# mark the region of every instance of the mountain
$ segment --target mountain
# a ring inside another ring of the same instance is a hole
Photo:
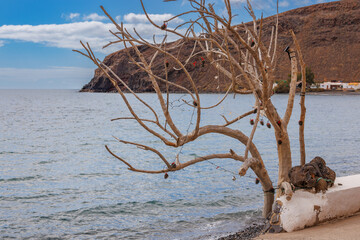
[[[344,0],[327,3],[318,4],[292,10],[279,14],[279,28],[276,78],[280,80],[287,79],[290,69],[290,62],[287,55],[283,50],[292,42],[289,30],[293,29],[300,44],[306,65],[314,72],[316,82],[335,80],[347,82],[360,81],[360,0]],[[147,74],[140,70],[134,65],[129,63],[128,55],[123,49],[107,56],[103,61],[136,92],[152,92],[153,90],[149,82]],[[206,63],[204,67],[200,67],[201,60],[198,56],[196,67],[189,63],[187,68],[197,84],[199,92],[214,92],[225,91],[225,77],[220,74]],[[114,87],[98,68],[92,80],[81,89],[81,91],[100,92],[107,92],[114,91]],[[191,88],[183,72],[175,70],[171,67],[172,63],[170,62],[168,77],[170,81],[184,85]],[[275,15],[263,20],[264,42],[268,43],[269,34],[275,21]],[[179,58],[184,61],[192,50],[192,42],[183,45]],[[154,66],[154,71],[164,77],[164,61],[161,56]],[[153,50],[146,46],[140,46],[140,51],[149,57]],[[178,42],[168,43],[168,48]],[[170,91],[177,91],[177,89],[170,88]],[[164,83],[161,87],[165,89]]]

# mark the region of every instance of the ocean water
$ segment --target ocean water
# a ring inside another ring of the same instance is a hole
[[[96,239],[212,239],[235,232],[260,218],[263,198],[261,186],[255,184],[254,174],[250,172],[244,177],[231,180],[241,164],[227,159],[205,161],[169,175],[169,179],[164,179],[163,175],[134,173],[127,170],[126,166],[109,154],[104,147],[105,143],[117,154],[138,168],[159,170],[165,165],[152,153],[116,141],[113,136],[155,147],[171,162],[179,152],[180,162],[211,153],[227,153],[231,147],[240,155],[244,149],[238,142],[215,134],[204,136],[181,149],[166,147],[157,139],[142,130],[133,120],[123,121],[109,121],[113,118],[130,116],[118,94],[90,93],[79,93],[74,90],[0,90],[0,239],[7,239]],[[330,167],[340,176],[360,173],[359,149],[360,143],[360,95],[308,95],[306,99],[307,113],[305,135],[308,162],[315,156],[322,156]],[[204,111],[201,124],[220,124],[224,122],[222,114],[229,120],[250,109],[255,100],[250,95],[230,97],[216,109]],[[277,169],[276,143],[271,129],[259,125],[254,141],[262,155],[272,179],[276,183]],[[179,128],[185,133],[192,130],[195,118],[192,109],[180,100],[188,97],[176,93],[171,99],[170,110]],[[299,164],[299,145],[298,141],[299,97],[297,96],[289,131],[292,144],[293,165]],[[202,106],[210,106],[222,98],[223,94],[203,94],[201,98]],[[275,95],[272,100],[280,112],[287,105],[287,95]],[[151,113],[143,108],[134,98],[127,95],[141,117],[151,118]],[[250,134],[249,117],[231,126]],[[158,110],[155,94],[139,94]]]

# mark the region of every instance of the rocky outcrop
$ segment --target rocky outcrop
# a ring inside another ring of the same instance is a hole
[[[360,81],[360,2],[347,0],[314,5],[285,12],[279,15],[279,29],[276,79],[281,80],[286,79],[290,71],[290,64],[287,54],[283,52],[284,48],[293,42],[288,30],[293,29],[296,34],[302,49],[306,65],[310,67],[315,75],[315,81],[319,82],[333,80],[338,80],[346,82]],[[148,75],[129,62],[128,56],[124,49],[107,56],[103,61],[136,92],[153,92]],[[220,74],[206,64],[202,68],[200,63],[202,59],[194,59],[198,64],[194,67],[191,63],[187,67],[196,82],[200,92],[223,92],[228,81]],[[114,87],[98,68],[92,80],[83,87],[81,91],[107,92],[114,91]],[[170,60],[169,80],[176,83],[180,83],[186,87],[192,89],[183,72],[174,70]],[[275,16],[264,19],[264,42],[268,42],[269,34],[275,21]],[[160,56],[154,66],[154,72],[164,77],[164,59]],[[193,45],[189,42],[183,46],[180,57],[183,61],[190,54]],[[140,49],[146,57],[151,55],[152,50],[142,45]],[[179,90],[170,87],[171,92]],[[164,83],[160,88],[165,89]],[[213,77],[219,75],[218,79]]]

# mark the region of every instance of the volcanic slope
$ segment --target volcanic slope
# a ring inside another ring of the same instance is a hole
[[[279,14],[279,28],[276,80],[286,80],[290,71],[290,64],[287,54],[283,52],[284,48],[292,43],[289,30],[293,29],[296,34],[303,52],[306,65],[311,68],[315,75],[315,81],[320,82],[324,81],[337,80],[347,82],[360,81],[360,1],[352,1],[348,0],[319,4],[292,10]],[[153,92],[148,75],[133,64],[130,65],[128,55],[123,49],[107,56],[104,61],[119,77],[127,83],[130,88],[137,92]],[[187,68],[198,86],[199,92],[224,92],[229,81],[206,63],[202,68],[200,56],[191,60],[198,63],[195,68],[192,64],[188,64]],[[111,83],[98,68],[92,80],[83,87],[81,91],[98,92],[110,92],[115,90]],[[178,83],[190,89],[192,89],[183,71],[174,70],[170,61],[168,79],[172,82]],[[275,23],[275,15],[264,19],[263,27],[263,39],[266,44],[270,36],[271,29]],[[154,72],[164,78],[164,62],[161,56],[155,63],[153,68]],[[192,43],[190,42],[182,47],[179,58],[183,61],[189,56],[192,50]],[[140,51],[147,57],[151,56],[152,50],[146,46],[139,46]],[[168,43],[168,48],[177,43]],[[174,93],[179,89],[169,88]],[[160,88],[165,89],[164,83]]]

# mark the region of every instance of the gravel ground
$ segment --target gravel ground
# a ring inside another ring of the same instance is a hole
[[[263,231],[266,225],[266,221],[265,219],[263,220],[252,224],[243,230],[240,231],[234,234],[232,234],[228,236],[219,238],[218,240],[247,240],[252,239],[260,235]]]

